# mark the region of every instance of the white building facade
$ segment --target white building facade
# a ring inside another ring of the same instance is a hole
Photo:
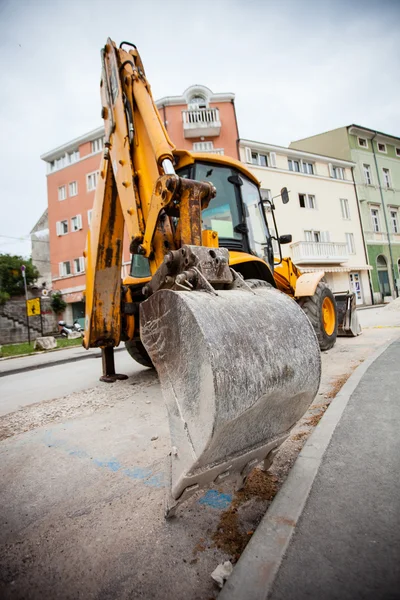
[[[261,182],[263,198],[273,199],[276,208],[275,217],[279,234],[292,234],[292,243],[281,247],[284,256],[289,256],[302,272],[325,271],[325,280],[333,292],[355,291],[358,306],[372,304],[368,260],[361,225],[359,210],[352,173],[354,163],[338,159],[249,140],[241,139],[239,144],[240,158]],[[281,201],[280,192],[283,187],[288,188],[290,201],[284,205]],[[269,225],[273,229],[272,215],[267,214]]]

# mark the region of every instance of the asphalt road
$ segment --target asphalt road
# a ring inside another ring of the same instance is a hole
[[[94,353],[92,357],[63,364],[51,364],[47,367],[4,376],[0,380],[0,416],[10,413],[32,404],[61,397],[100,385],[99,378],[102,374],[101,370],[102,366],[100,357]],[[115,352],[115,362],[117,372],[124,373],[130,376],[145,370],[131,358],[127,352],[124,350]],[[53,358],[60,360],[68,356],[69,350],[52,353]],[[8,366],[14,369],[20,359],[3,361],[3,367]],[[40,356],[31,358],[37,360]],[[24,361],[29,362],[27,357]]]

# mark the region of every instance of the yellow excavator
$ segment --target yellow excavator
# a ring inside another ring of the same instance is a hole
[[[105,145],[86,250],[86,314],[84,346],[102,348],[104,382],[127,377],[115,373],[113,349],[124,341],[130,354],[143,365],[155,365],[168,411],[171,438],[169,498],[165,516],[173,515],[177,506],[201,488],[233,478],[239,486],[258,462],[270,464],[275,453],[314,398],[320,384],[321,365],[317,336],[298,299],[308,300],[319,286],[319,323],[328,336],[336,333],[336,308],[318,274],[301,275],[289,259],[282,259],[275,270],[272,242],[257,179],[239,162],[231,158],[178,151],[169,138],[158,113],[137,48],[123,41],[118,49],[110,38],[102,51],[101,99],[105,131]],[[131,275],[121,281],[122,249],[125,228],[129,236],[132,259]],[[289,242],[291,236],[281,236],[279,243]]]

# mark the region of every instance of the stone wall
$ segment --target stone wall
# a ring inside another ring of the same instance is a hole
[[[0,307],[0,344],[16,343],[23,342],[28,340],[28,332],[25,300],[19,299],[17,300],[10,300]],[[49,298],[41,298],[41,311],[43,322],[43,335],[51,335],[58,331],[57,322],[58,320],[51,309]],[[41,323],[40,316],[29,317],[30,332],[31,340],[41,336]]]

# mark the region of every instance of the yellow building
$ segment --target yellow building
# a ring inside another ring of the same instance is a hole
[[[295,264],[304,272],[325,270],[327,283],[334,292],[355,291],[358,305],[371,304],[371,294],[368,259],[364,241],[352,172],[354,166],[352,162],[249,140],[241,139],[239,143],[240,158],[261,182],[263,198],[272,199],[276,207],[275,218],[279,234],[292,234],[292,243],[282,247],[283,254],[291,256]],[[290,201],[284,205],[279,197],[282,187],[288,188]],[[273,227],[272,217],[269,213],[267,217],[271,228]]]

